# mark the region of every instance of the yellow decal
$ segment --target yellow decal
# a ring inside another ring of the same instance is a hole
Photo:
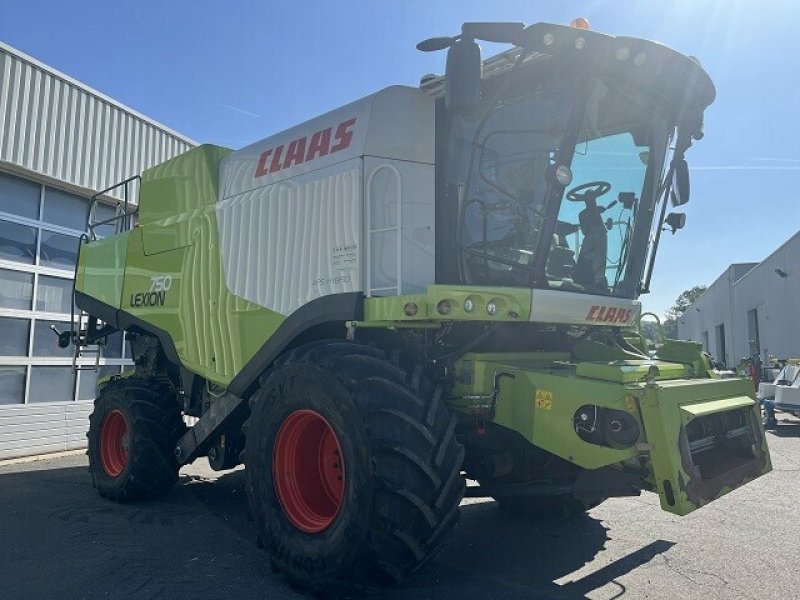
[[[637,412],[637,408],[636,399],[634,395],[625,394],[625,401],[627,408],[629,412],[633,413]]]
[[[535,396],[535,404],[536,408],[546,410],[552,410],[552,404],[554,395],[551,391],[537,390]]]

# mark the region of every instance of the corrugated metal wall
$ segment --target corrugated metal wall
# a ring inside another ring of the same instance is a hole
[[[0,42],[0,161],[87,190],[101,190],[181,153],[196,145],[193,141],[151,121],[145,117]]]
[[[0,406],[0,460],[25,455],[32,455],[84,448],[87,442],[86,436],[89,415],[92,411],[92,402],[72,402],[29,405],[18,405]]]
[[[4,44],[0,43],[0,169],[5,170],[88,196],[192,148],[196,143]],[[0,459],[85,447],[91,402],[55,402],[0,406]]]
[[[726,358],[728,366],[735,366],[741,358],[751,356],[750,342],[755,336],[748,319],[748,312],[755,310],[754,316],[758,325],[758,338],[762,359],[766,360],[769,353],[781,359],[800,357],[800,321],[797,317],[797,308],[800,297],[800,272],[797,267],[800,263],[800,233],[797,233],[761,262],[732,265],[678,320],[679,338],[703,341],[704,333],[708,332],[709,352],[719,360]],[[726,348],[720,349],[714,333],[720,324],[724,324]]]

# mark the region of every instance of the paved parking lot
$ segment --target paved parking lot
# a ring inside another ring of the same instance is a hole
[[[783,599],[800,597],[795,565],[800,555],[800,420],[786,417],[777,432],[769,435],[775,472],[689,516],[679,519],[661,511],[654,495],[608,501],[580,519],[528,523],[502,515],[491,501],[477,501],[464,504],[462,520],[444,553],[402,588],[386,592],[385,599],[570,599],[586,597],[595,600],[652,598],[659,599]],[[242,470],[217,475],[201,462],[184,469],[180,483],[162,499],[136,505],[117,505],[100,499],[91,487],[84,456],[0,466],[0,598],[29,599],[127,598],[138,599],[268,598],[273,599],[303,598],[266,567],[263,553],[255,549],[253,531],[246,517]]]

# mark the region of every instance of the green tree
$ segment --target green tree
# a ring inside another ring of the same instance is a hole
[[[677,327],[677,319],[707,290],[707,286],[703,285],[698,285],[682,292],[678,297],[673,305],[666,311],[666,318],[663,323],[666,335],[669,339],[676,339],[678,334]]]

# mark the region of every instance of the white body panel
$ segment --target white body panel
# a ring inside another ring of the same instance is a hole
[[[435,249],[434,220],[435,173],[434,166],[423,163],[367,157],[365,161],[366,218],[365,245],[368,269],[365,274],[365,291],[367,296],[383,296],[424,292],[435,277],[434,253]]]
[[[314,177],[303,176],[240,194],[218,202],[216,210],[226,285],[233,294],[285,315],[290,314],[303,305],[323,295],[361,290],[362,161],[358,157],[320,171]]]
[[[363,291],[384,296],[421,291],[434,280],[434,178],[435,128],[433,99],[419,89],[393,86],[230,154],[220,165],[220,199],[217,214],[226,284],[233,294],[287,316],[311,300],[330,294]]]
[[[583,325],[589,324],[626,326],[635,324],[638,320],[641,310],[641,305],[640,301],[556,290],[545,290],[535,289],[532,293],[532,303],[530,321],[544,323],[549,323]]]

